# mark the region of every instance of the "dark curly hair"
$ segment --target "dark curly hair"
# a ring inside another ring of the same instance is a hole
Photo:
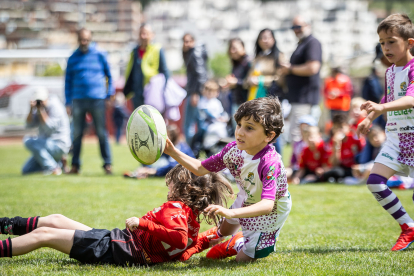
[[[173,185],[169,194],[168,199],[170,201],[181,201],[191,208],[197,216],[198,222],[200,222],[204,219],[208,224],[218,224],[219,217],[211,214],[207,216],[204,210],[210,204],[220,205],[226,208],[227,202],[227,197],[234,194],[230,183],[222,176],[216,173],[210,173],[203,176],[197,176],[181,165],[179,164],[169,171],[166,176],[166,181],[167,187],[172,181]]]
[[[255,122],[260,123],[263,127],[266,135],[270,135],[271,131],[275,132],[275,137],[268,144],[274,143],[277,137],[279,137],[282,132],[282,129],[284,125],[283,114],[281,105],[279,99],[276,97],[270,96],[272,97],[267,97],[255,99],[244,103],[239,107],[234,116],[235,121],[238,123],[244,118],[248,120],[252,117]]]

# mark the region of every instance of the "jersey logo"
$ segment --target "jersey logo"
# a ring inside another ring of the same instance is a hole
[[[407,85],[405,81],[400,84],[400,89],[404,92],[406,92],[407,88]]]
[[[389,85],[387,88],[387,95],[390,95],[391,94],[391,90]]]
[[[269,171],[266,177],[266,180],[275,180],[274,174],[275,172],[275,168],[274,166],[270,166],[269,169]]]
[[[321,159],[320,158],[320,153],[318,152],[314,152],[313,156],[314,154],[314,159],[317,160]]]
[[[172,203],[172,204],[174,207],[182,209],[182,206],[178,203]]]
[[[387,153],[382,153],[381,155],[385,157],[386,158],[390,159],[392,161],[395,159],[392,157]]]
[[[409,84],[414,84],[414,80],[413,80],[409,82],[411,83]]]
[[[138,150],[142,147],[144,146],[145,147],[149,149],[148,143],[149,137],[145,140],[141,140],[139,136],[138,137],[138,133],[136,133],[136,137],[138,140],[139,141]]]
[[[249,172],[247,176],[248,177],[243,180],[247,181],[253,185],[255,185],[254,181],[253,183],[254,177],[254,173],[250,172]]]

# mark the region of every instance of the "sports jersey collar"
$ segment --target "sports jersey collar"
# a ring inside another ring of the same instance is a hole
[[[253,156],[252,160],[255,160],[261,158],[264,154],[271,146],[269,144],[267,145],[260,151],[255,155]],[[251,155],[247,154],[247,153],[246,151],[246,156],[252,157]]]
[[[409,66],[414,63],[414,58],[410,60],[403,68],[403,70],[407,68]],[[394,66],[395,68],[395,65]]]

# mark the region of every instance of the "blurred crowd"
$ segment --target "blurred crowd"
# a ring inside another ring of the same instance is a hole
[[[24,144],[33,155],[23,167],[23,174],[40,171],[46,174],[79,174],[81,170],[80,156],[82,140],[88,121],[93,121],[95,132],[99,140],[104,172],[112,175],[112,159],[106,123],[114,124],[116,143],[120,143],[125,131],[125,123],[132,111],[126,106],[130,98],[134,108],[144,104],[150,104],[157,108],[165,118],[169,138],[182,151],[194,157],[212,156],[233,139],[237,125],[232,116],[242,103],[256,98],[272,96],[279,98],[282,103],[285,122],[284,134],[273,145],[282,156],[290,154],[284,145],[291,144],[292,155],[283,157],[290,159],[290,164],[285,164],[288,169],[288,176],[290,184],[301,184],[323,182],[334,182],[352,185],[364,183],[373,165],[374,160],[385,140],[385,121],[383,117],[378,118],[367,136],[356,136],[356,126],[368,115],[360,111],[360,105],[367,100],[379,102],[384,94],[384,88],[378,70],[390,66],[383,56],[379,45],[375,48],[376,54],[370,75],[364,80],[361,91],[355,91],[351,78],[344,73],[340,65],[331,65],[331,74],[322,81],[320,74],[322,59],[321,43],[312,34],[312,28],[305,16],[293,17],[291,28],[298,40],[297,47],[289,58],[280,51],[273,31],[267,28],[260,31],[256,39],[254,56],[247,55],[243,41],[239,38],[230,38],[227,53],[231,61],[231,74],[221,79],[209,78],[207,49],[190,32],[183,36],[182,56],[185,65],[187,80],[185,88],[180,87],[170,76],[162,45],[153,42],[154,34],[150,24],[140,25],[138,45],[131,51],[125,74],[125,85],[122,92],[115,93],[109,65],[104,52],[94,45],[91,31],[82,28],[78,33],[79,47],[68,60],[65,83],[65,106],[42,88],[35,92],[27,120],[27,127],[40,127],[38,136],[25,138]],[[140,178],[165,175],[176,163],[172,158],[164,157],[153,166],[141,167],[134,171],[125,173],[125,177]],[[394,178],[389,181],[389,185],[407,189],[411,187],[406,179]],[[109,107],[112,111],[112,122],[106,122],[105,112]],[[329,112],[328,120],[321,120],[321,107]],[[69,152],[72,156],[70,165],[68,161]]]

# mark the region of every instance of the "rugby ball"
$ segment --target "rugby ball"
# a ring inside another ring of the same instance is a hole
[[[142,105],[134,110],[129,119],[126,128],[126,136],[131,153],[136,160],[143,164],[148,165],[152,164],[159,159],[163,152],[166,144],[167,133],[164,119],[157,109],[149,105]]]

